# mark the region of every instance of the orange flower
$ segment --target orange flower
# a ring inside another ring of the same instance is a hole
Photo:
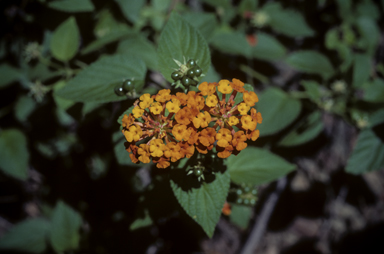
[[[200,136],[199,139],[200,143],[207,147],[214,143],[215,141],[216,132],[215,129],[211,128],[212,127],[208,127],[204,129],[200,132]]]
[[[244,115],[246,116],[242,116],[241,120],[242,126],[243,129],[247,130],[251,130],[251,131],[255,129],[256,128],[256,124],[257,124],[252,118],[250,115]]]
[[[225,128],[221,128],[216,135],[217,145],[221,147],[225,147],[229,145],[232,140],[232,138],[231,131]]]
[[[219,146],[217,148],[218,153],[217,154],[219,158],[227,158],[231,155],[233,150],[233,146],[231,145],[229,145],[224,148]]]
[[[164,103],[165,102],[171,99],[170,90],[171,89],[162,89],[164,90],[160,90],[156,96],[156,98],[155,96],[156,101]]]
[[[188,125],[191,121],[192,117],[192,114],[189,108],[185,107],[177,112],[175,116],[176,121],[180,124]]]
[[[221,80],[219,83],[218,87],[218,91],[224,94],[228,94],[232,93],[233,89],[230,85],[230,82],[227,80]]]
[[[206,112],[200,113],[193,119],[193,123],[196,128],[200,128],[198,127],[204,128],[208,126],[208,125],[211,121],[211,117],[209,113],[205,111]]]
[[[200,84],[198,88],[200,90],[202,95],[204,96],[214,94],[216,90],[215,83],[210,83],[204,82]]]
[[[227,202],[226,201],[222,209],[222,213],[227,216],[229,216],[231,213],[231,207],[229,203]]]
[[[253,107],[254,106],[257,101],[258,103],[258,96],[253,92],[245,91],[243,94],[243,99],[246,104],[251,107]]]
[[[190,135],[190,131],[188,129],[187,131],[187,126],[182,124],[176,124],[173,128],[172,133],[177,140],[182,141],[182,140],[186,141],[188,140]]]
[[[235,146],[236,150],[240,151],[246,148],[247,147],[247,143],[244,142],[247,140],[246,134],[245,136],[244,131],[239,131],[234,134],[232,142],[232,145]]]
[[[142,162],[145,163],[149,163],[150,161],[150,155],[149,146],[145,144],[141,144],[137,152],[140,155],[138,159]]]
[[[242,93],[246,90],[243,88],[244,84],[243,82],[242,82],[238,79],[234,79],[236,78],[232,79],[232,83],[230,83],[231,87],[235,90]]]
[[[152,156],[155,157],[161,157],[163,154],[163,150],[165,146],[162,139],[155,139],[150,141],[150,151]]]
[[[218,100],[216,95],[209,95],[206,99],[206,105],[209,107],[214,107],[218,104]]]

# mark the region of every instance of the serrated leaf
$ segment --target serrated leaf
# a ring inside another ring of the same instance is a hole
[[[321,97],[321,93],[320,88],[321,88],[320,84],[315,81],[311,80],[303,80],[302,82],[301,80],[301,85],[304,87],[307,94],[311,100],[317,103],[318,102],[320,102]]]
[[[261,112],[263,119],[263,123],[257,126],[260,131],[260,135],[263,136],[274,134],[283,129],[293,122],[297,118],[300,113],[301,109],[301,102],[298,100],[291,97],[286,93],[280,89],[276,88],[269,88],[264,91],[258,95],[259,101],[256,105],[257,111]]]
[[[286,48],[277,40],[273,37],[267,34],[259,32],[257,35],[257,42],[256,46],[252,48],[252,53],[253,57],[264,60],[275,60],[280,59],[285,56],[286,52]]]
[[[173,170],[171,173],[171,187],[178,201],[188,215],[194,219],[203,229],[208,236],[212,237],[217,223],[219,220],[223,206],[225,202],[229,190],[230,178],[228,171],[221,173],[216,173],[214,176],[214,180],[209,182],[207,180],[202,182],[200,186],[196,185],[197,179],[193,176],[187,176],[185,171],[184,173],[182,169],[178,168]]]
[[[307,24],[302,14],[296,11],[288,9],[283,9],[279,3],[268,3],[261,9],[268,14],[269,17],[268,24],[276,31],[291,37],[308,36],[313,36],[314,32]]]
[[[251,219],[252,211],[252,207],[242,205],[232,204],[231,203],[231,208],[230,221],[242,229],[246,229],[248,227],[250,219]]]
[[[1,75],[0,84],[0,89],[9,85],[13,82],[17,81],[21,76],[21,71],[5,63],[0,65],[0,77]]]
[[[33,219],[28,219],[21,222],[12,227],[8,232],[3,235],[0,241],[0,250],[5,251],[17,251],[31,253],[42,253],[46,250],[47,246],[47,237],[50,230],[50,223],[46,219],[40,218],[35,218]]]
[[[382,140],[376,135],[372,129],[366,129],[361,131],[358,137],[357,142],[352,154],[348,160],[346,168],[346,172],[354,174],[360,174],[376,170],[381,170],[384,166],[384,144]]]
[[[50,49],[54,57],[59,60],[64,62],[68,61],[73,58],[76,54],[78,50],[79,44],[79,36],[80,38],[79,30],[74,17],[70,17],[65,21],[58,26],[53,33],[50,43]]]
[[[364,84],[368,79],[371,73],[371,59],[368,55],[362,54],[356,54],[354,57],[353,81],[353,85],[355,88],[362,87]]]
[[[17,101],[15,107],[14,106],[15,113],[15,117],[21,122],[25,122],[29,116],[34,110],[36,107],[36,103],[34,99],[33,99],[29,96],[21,96]]]
[[[57,0],[48,3],[48,6],[53,9],[65,12],[75,13],[80,12],[90,12],[94,10],[94,6],[91,0]]]
[[[77,249],[79,244],[80,238],[80,234],[79,232],[82,221],[81,216],[77,212],[67,205],[62,201],[59,201],[56,205],[53,212],[52,217],[52,227],[50,237],[50,241],[53,248],[56,252],[62,252]]]
[[[117,50],[118,53],[125,54],[131,56],[135,56],[140,59],[143,60],[148,67],[153,70],[158,70],[158,61],[157,52],[154,45],[146,38],[139,34],[132,34],[130,37],[123,40],[119,43]]]
[[[297,167],[293,164],[289,163],[280,157],[266,150],[258,148],[252,147],[248,147],[242,151],[236,156],[230,156],[227,161],[227,165],[232,181],[239,184],[244,183],[248,184],[257,185],[256,186],[274,181],[286,175]]]
[[[334,69],[328,58],[319,52],[306,50],[295,52],[290,54],[286,60],[287,63],[294,68],[300,71],[310,73],[318,74],[322,76],[326,79],[330,77],[334,73]]]
[[[201,34],[192,26],[178,15],[177,13],[173,12],[163,30],[160,36],[158,48],[158,54],[160,71],[169,82],[173,82],[171,75],[174,70],[179,68],[173,59],[183,62],[184,57],[187,59],[194,59],[203,71],[203,73],[207,73],[211,62],[209,48],[207,43]]]
[[[222,32],[218,33],[212,38],[211,42],[212,46],[221,51],[224,53],[231,54],[240,55],[248,58],[252,57],[252,48],[247,42],[245,34],[244,34],[240,32],[230,32],[226,31],[228,32]]]
[[[377,103],[384,102],[384,80],[379,78],[378,78],[373,81],[366,84],[365,85],[363,88],[364,93],[363,98],[366,101]]]
[[[143,61],[134,57],[130,57],[123,55],[117,55],[105,57],[95,62],[79,73],[76,77],[69,81],[65,87],[57,92],[58,96],[75,101],[82,102],[108,102],[126,99],[126,96],[117,96],[114,91],[115,86],[127,79],[143,80],[146,73],[145,65]]]
[[[130,21],[134,23],[138,20],[140,15],[140,11],[145,4],[147,2],[144,0],[136,0],[134,1],[130,0],[115,0],[115,1],[120,7],[125,17]]]
[[[16,129],[7,129],[5,130],[0,130],[0,169],[6,174],[15,178],[22,180],[26,180],[28,177],[28,169],[29,153],[27,149],[27,141],[25,135],[20,131]]]
[[[125,165],[135,167],[139,167],[143,166],[143,163],[140,162],[139,164],[133,163],[129,156],[129,153],[127,152],[124,144],[126,141],[123,134],[120,132],[115,132],[112,137],[114,144],[114,153],[118,163],[121,165]]]
[[[289,133],[279,142],[279,146],[295,146],[303,144],[310,141],[320,134],[324,127],[321,118],[321,114],[319,111],[315,111],[305,119],[302,121]]]
[[[214,33],[218,23],[215,15],[211,13],[197,12],[187,12],[182,15],[185,20],[194,27],[199,30],[199,31],[204,37],[207,41],[209,41]]]
[[[84,55],[95,51],[103,47],[108,44],[119,40],[126,36],[130,35],[132,32],[127,29],[120,29],[118,30],[114,30],[101,37],[87,45],[81,52],[82,55]]]

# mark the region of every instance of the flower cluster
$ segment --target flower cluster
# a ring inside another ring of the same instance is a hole
[[[206,154],[215,147],[218,157],[227,158],[232,154],[236,155],[247,146],[246,141],[250,139],[254,141],[258,138],[260,132],[256,128],[257,124],[262,122],[261,114],[253,107],[258,100],[257,94],[247,91],[243,88],[244,83],[237,79],[231,81],[225,80],[215,83],[202,82],[198,88],[201,92],[190,91],[186,94],[181,92],[171,96],[169,88],[159,91],[157,95],[144,94],[135,103],[131,114],[124,116],[122,121],[123,133],[129,145],[127,150],[131,159],[135,163],[141,162],[148,163],[152,160],[160,168],[166,168],[173,162],[185,157],[190,158],[194,153],[196,149],[199,153]]]

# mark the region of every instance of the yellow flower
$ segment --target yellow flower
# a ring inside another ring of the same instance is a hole
[[[177,124],[173,127],[172,132],[172,133],[176,139],[180,141],[184,139],[184,141],[187,141],[189,138],[190,133],[187,129],[187,126],[182,124]]]
[[[198,127],[204,128],[208,126],[208,125],[211,121],[211,117],[209,113],[209,112],[204,111],[206,112],[202,112],[198,114],[198,116],[193,119],[193,123],[196,128],[200,128]]]
[[[150,152],[153,157],[161,157],[163,154],[163,150],[165,146],[162,139],[155,139],[150,141]]]
[[[162,103],[157,102],[155,102],[151,104],[150,109],[151,112],[156,115],[160,114],[162,112],[163,108],[161,104]]]
[[[153,100],[154,99],[152,99],[150,94],[143,94],[140,98],[141,101],[139,105],[141,109],[143,109],[147,108],[152,104]]]
[[[257,101],[258,103],[258,96],[253,92],[245,91],[243,94],[243,99],[246,104],[251,107],[253,107],[254,106]]]
[[[231,116],[228,120],[228,124],[231,126],[238,124],[239,122],[238,118],[235,116]]]
[[[171,113],[177,113],[180,109],[180,101],[176,99],[173,99],[173,102],[169,101],[166,105],[167,110]]]
[[[143,115],[144,111],[144,109],[142,109],[138,106],[136,106],[132,111],[133,114],[135,118],[139,118]]]
[[[230,82],[227,80],[222,80],[219,82],[218,91],[224,94],[228,94],[232,93],[233,89],[230,85]]]
[[[241,120],[242,126],[243,129],[247,130],[251,130],[251,131],[255,130],[256,126],[257,123],[254,121],[250,115],[244,115],[246,116],[242,116]]]
[[[214,95],[209,95],[206,99],[206,105],[209,107],[213,107],[217,105],[218,101],[217,97]]]
[[[227,147],[232,140],[231,130],[225,128],[221,128],[216,135],[216,140],[218,140],[217,145],[221,147]]]
[[[171,99],[172,96],[170,94],[170,89],[162,89],[164,90],[160,90],[156,96],[156,98],[155,96],[156,101],[161,102],[165,102]]]
[[[241,115],[247,115],[248,111],[250,110],[250,106],[249,106],[245,103],[241,103],[237,106],[239,107],[237,108]]]

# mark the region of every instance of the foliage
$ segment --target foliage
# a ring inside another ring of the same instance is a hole
[[[345,169],[346,173],[359,174],[382,169],[384,165],[383,131],[384,121],[384,69],[380,39],[383,28],[383,6],[372,0],[318,1],[319,4],[243,0],[239,1],[181,1],[159,0],[141,1],[59,0],[37,0],[5,5],[3,22],[6,28],[0,38],[0,160],[1,180],[15,186],[26,185],[41,175],[39,190],[29,196],[39,211],[37,216],[12,215],[6,212],[0,214],[15,223],[0,240],[0,250],[36,253],[84,253],[119,253],[123,249],[137,253],[146,252],[150,246],[161,246],[155,239],[167,233],[166,228],[176,220],[179,227],[191,232],[189,238],[213,237],[222,213],[233,223],[243,229],[247,228],[257,200],[257,189],[289,174],[297,168],[295,158],[306,155],[305,150],[323,136],[326,123],[323,116],[333,115],[354,126],[358,135]],[[199,99],[203,102],[185,127],[184,138],[177,138],[173,130],[182,125],[167,105],[179,101],[179,107],[186,112],[193,109]],[[214,131],[213,140],[208,144],[200,139],[209,127]],[[177,151],[171,156],[164,155],[169,143],[174,143]],[[211,117],[205,126],[196,124],[205,112]],[[247,129],[242,121],[246,116],[256,126]],[[236,132],[245,140],[239,147],[233,138]],[[178,154],[181,144],[195,150]],[[218,99],[212,107],[207,101],[210,95]],[[158,140],[161,152],[152,147],[153,140]],[[253,103],[248,103],[243,94],[253,95]],[[227,129],[231,139],[226,141],[221,136]],[[204,94],[208,86],[214,87],[211,94]],[[229,124],[231,115],[240,123]],[[226,95],[223,89],[227,85],[232,89]],[[154,114],[152,107],[158,106],[159,113]],[[139,243],[143,234],[147,236],[143,244]]]

